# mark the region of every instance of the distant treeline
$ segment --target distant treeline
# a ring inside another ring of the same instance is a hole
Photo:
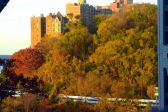
[[[0,59],[10,59],[11,55],[0,55]]]

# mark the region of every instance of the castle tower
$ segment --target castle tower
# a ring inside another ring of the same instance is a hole
[[[86,0],[78,0],[78,3],[81,4],[86,4]]]

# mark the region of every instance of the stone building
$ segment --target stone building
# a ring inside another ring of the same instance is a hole
[[[44,37],[46,33],[46,18],[42,15],[39,17],[32,17],[31,20],[31,45],[32,49],[35,45],[41,41],[42,37]]]
[[[115,13],[120,11],[121,6],[119,2],[114,2],[110,4],[109,8]]]
[[[110,7],[108,6],[94,6],[95,10],[95,15],[108,15],[112,14],[112,10],[108,8]]]
[[[41,42],[41,39],[46,36],[49,37],[58,37],[58,35],[66,31],[64,29],[67,19],[61,15],[62,14],[58,12],[57,14],[53,14],[51,13],[46,17],[44,17],[44,15],[39,16],[41,17],[32,17],[31,20],[31,48],[32,48],[40,42]]]
[[[116,0],[116,1],[110,4],[109,8],[115,13],[119,12],[121,8],[129,4],[133,4],[133,0]]]
[[[74,18],[71,20],[75,21],[75,17],[78,16],[81,16],[85,25],[87,26],[90,22],[92,22],[94,16],[97,15],[109,15],[116,12],[120,12],[119,11],[122,7],[126,5],[134,3],[133,2],[133,0],[116,0],[116,2],[112,3],[108,6],[93,6],[86,3],[86,0],[78,0],[78,3],[68,3],[66,6],[66,13],[67,15],[72,14],[73,14],[73,16]]]
[[[88,22],[92,20],[94,15],[95,15],[95,9],[94,7],[87,4],[86,5],[86,1],[84,0],[79,0],[78,2],[80,3],[70,3],[66,4],[66,10],[67,18],[69,14],[72,14],[73,15],[73,19],[71,20],[75,21],[75,19],[78,15],[79,16],[82,18],[84,24],[87,25],[90,23]]]
[[[93,6],[86,3],[86,0],[78,0],[78,3],[70,3],[66,4],[66,13],[68,18],[70,18],[68,15],[74,16],[71,18],[74,22],[79,16],[82,18],[83,22],[86,26],[89,26],[89,22],[90,24],[92,22],[95,15],[109,15],[113,13],[114,12],[119,12],[120,9],[124,6],[128,4],[132,4],[133,2],[133,0],[116,0],[116,2],[112,3],[108,6]],[[57,14],[51,14],[51,13],[46,17],[45,18],[42,14],[40,17],[32,17],[31,20],[31,45],[32,49],[35,45],[41,41],[42,37],[48,36],[49,37],[58,37],[56,36],[66,31],[64,29],[67,19],[64,17],[58,12]]]
[[[110,10],[107,6],[97,6],[95,7],[86,3],[86,0],[78,0],[78,3],[68,3],[66,6],[66,13],[67,15],[72,14],[73,14],[73,21],[75,21],[75,17],[77,16],[81,16],[82,19],[84,24],[87,26],[92,21],[94,16],[97,15],[105,15],[112,14],[111,8]]]
[[[60,34],[66,31],[64,29],[66,22],[66,18],[62,16],[60,12],[59,12],[55,15],[51,13],[46,17],[46,36],[52,37],[56,37]]]

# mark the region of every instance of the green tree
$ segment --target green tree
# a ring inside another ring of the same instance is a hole
[[[97,33],[98,27],[101,22],[104,21],[109,17],[111,16],[103,15],[96,15],[95,17],[94,15],[93,21],[90,22],[88,28],[90,33],[95,34]]]
[[[80,26],[76,27],[75,29],[71,29],[70,32],[68,32],[62,37],[58,43],[57,45],[56,43],[56,49],[58,49],[60,53],[64,55],[64,56],[69,55],[72,57],[74,56],[78,58],[83,60],[86,59],[89,54],[91,54],[94,49],[93,38],[91,34],[90,35],[86,27]]]

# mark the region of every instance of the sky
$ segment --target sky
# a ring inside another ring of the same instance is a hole
[[[30,22],[30,18],[33,16],[38,16],[41,14],[48,15],[51,11],[52,13],[56,13],[59,11],[64,15],[65,15],[66,3],[70,3],[77,2],[77,0],[10,0],[10,1],[7,6],[0,14],[0,55],[10,55],[22,49],[30,47],[31,36]],[[114,2],[114,0],[87,0],[87,3],[91,5],[108,5],[112,2]],[[148,3],[157,4],[157,0],[134,0],[134,3]]]

